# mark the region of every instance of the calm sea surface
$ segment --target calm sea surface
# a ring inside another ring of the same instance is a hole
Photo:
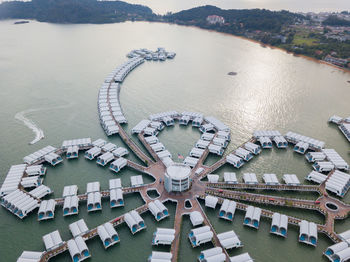
[[[297,57],[278,50],[264,48],[257,44],[231,36],[188,27],[155,23],[127,23],[104,25],[57,25],[34,22],[22,25],[13,25],[13,21],[1,21],[0,26],[0,182],[11,165],[21,163],[24,156],[47,145],[60,146],[63,140],[84,137],[107,139],[99,124],[96,101],[99,87],[105,77],[112,69],[126,60],[125,56],[131,49],[164,47],[177,53],[174,60],[163,62],[146,62],[129,75],[122,85],[121,102],[129,123],[126,127],[128,133],[134,125],[151,114],[167,110],[196,111],[219,118],[231,128],[232,140],[228,150],[232,149],[248,139],[255,129],[277,129],[284,133],[290,130],[325,141],[328,148],[334,148],[350,163],[349,144],[336,127],[326,122],[331,115],[349,116],[350,112],[350,75],[334,68]],[[61,208],[56,208],[55,220],[38,223],[34,213],[22,221],[0,207],[0,262],[15,261],[23,250],[44,250],[42,235],[58,229],[65,241],[71,237],[67,225],[83,217],[90,228],[143,204],[141,198],[137,194],[125,197],[125,208],[111,210],[105,201],[101,213],[87,214],[85,205],[80,205],[79,216],[63,218]],[[288,231],[288,239],[282,239],[269,234],[270,221],[263,219],[260,229],[256,231],[242,226],[244,213],[237,211],[233,224],[217,219],[217,211],[205,209],[216,230],[220,233],[232,229],[239,235],[244,244],[243,248],[231,251],[231,255],[249,252],[256,261],[308,261],[312,262],[327,261],[321,254],[331,242],[320,234],[318,248],[312,248],[297,242],[299,229],[291,226]],[[151,243],[152,234],[157,227],[173,227],[173,216],[159,223],[155,222],[149,212],[144,217],[148,229],[133,236],[125,225],[117,228],[121,238],[121,243],[105,251],[99,239],[95,239],[87,243],[92,254],[91,261],[145,261],[152,250]],[[64,185],[77,184],[81,193],[85,192],[87,182],[100,181],[103,189],[108,188],[108,180],[116,176],[110,171],[80,157],[79,160],[66,161],[55,168],[49,167],[44,183],[54,190],[54,197],[61,197]],[[239,177],[244,172],[255,172],[260,178],[263,173],[275,173],[280,177],[285,173],[296,173],[301,180],[312,170],[305,158],[292,152],[274,149],[253,160],[236,173]],[[159,137],[175,157],[178,152],[186,156],[200,135],[196,129],[177,126],[162,131]],[[185,216],[182,228],[180,261],[195,261],[200,251],[211,245],[192,249],[186,237],[191,227],[189,220]],[[25,116],[30,119],[44,131],[46,138],[34,145],[27,145],[34,137],[33,132],[13,117],[24,110],[33,110]],[[274,210],[320,223],[325,221],[319,213],[278,208]],[[117,175],[125,186],[130,186],[130,176],[138,173],[127,169]],[[350,228],[350,220],[336,222],[336,231],[341,232]],[[70,255],[66,252],[51,261],[70,261]],[[315,199],[314,195],[289,193],[290,196]],[[217,174],[236,170],[226,165]],[[119,137],[111,137],[109,141],[122,145]],[[168,204],[170,215],[175,213],[175,205]],[[213,163],[218,158],[210,157],[206,163]],[[151,178],[144,176],[145,183],[152,182]],[[236,76],[226,75],[231,71],[238,72]],[[343,200],[350,203],[350,194]],[[134,155],[129,158],[137,161]]]

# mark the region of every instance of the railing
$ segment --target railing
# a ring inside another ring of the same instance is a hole
[[[257,184],[237,183],[230,183],[222,182],[212,183],[208,182],[206,187],[212,187],[230,189],[242,189],[263,190],[271,190],[292,191],[301,191],[312,192],[316,192],[320,193],[319,186],[309,185],[297,185],[299,186],[291,185],[279,184],[275,185],[261,184],[262,183]]]

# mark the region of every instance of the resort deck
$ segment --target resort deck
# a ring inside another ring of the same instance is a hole
[[[286,191],[290,191],[311,192],[316,192],[320,194],[321,194],[321,192],[319,186],[313,185],[295,185],[279,184],[273,185],[275,184],[261,184],[263,183],[258,184],[236,183],[228,183],[222,182],[212,183],[208,182],[207,185],[208,187],[212,187],[226,189],[240,189],[261,190],[267,190]]]
[[[147,190],[156,189],[160,195],[158,199],[162,202],[169,201],[177,202],[174,225],[175,231],[175,238],[171,247],[171,253],[174,255],[172,261],[177,262],[180,237],[182,216],[194,211],[200,212],[204,219],[204,225],[209,225],[214,234],[213,241],[214,246],[221,246],[215,231],[199,203],[197,198],[204,199],[206,195],[210,195],[218,197],[218,203],[221,204],[224,198],[238,201],[237,204],[237,209],[245,211],[248,205],[238,202],[243,201],[259,204],[291,207],[301,209],[315,210],[326,216],[326,224],[317,226],[318,231],[325,234],[335,242],[341,241],[334,231],[334,220],[346,218],[350,210],[350,206],[340,201],[325,194],[325,182],[318,186],[312,185],[301,185],[295,186],[283,184],[274,185],[238,183],[234,184],[218,182],[214,183],[199,181],[208,174],[215,171],[226,163],[225,157],[221,159],[209,167],[202,165],[208,154],[208,149],[201,157],[198,164],[193,168],[192,173],[199,167],[204,169],[203,173],[198,176],[191,175],[193,178],[191,189],[185,192],[180,193],[168,192],[164,189],[162,182],[165,170],[165,166],[156,155],[152,149],[144,140],[142,133],[138,137],[152,156],[155,158],[156,162],[150,160],[132,141],[121,128],[120,134],[132,151],[136,150],[143,159],[149,163],[148,168],[128,160],[126,165],[136,170],[150,175],[155,178],[155,182],[137,187],[123,188],[123,193],[126,194],[140,192],[145,204],[135,210],[141,214],[148,211],[147,204],[153,200],[147,195]],[[321,195],[316,201],[290,198],[246,192],[228,190],[230,189],[247,190],[270,190],[312,192],[316,192]],[[47,261],[52,257],[57,255],[67,250],[66,242],[62,246],[44,253],[41,261]],[[88,240],[97,236],[97,228],[93,228],[83,236],[84,240]],[[125,222],[123,216],[119,216],[110,221],[114,226],[118,226]],[[299,225],[301,219],[294,217],[288,216],[288,223],[295,225]],[[262,215],[271,219],[274,212],[262,208]],[[326,207],[326,203],[334,203],[338,208],[337,212]],[[78,195],[79,200],[83,201],[87,201],[87,194]],[[101,191],[102,198],[109,198],[109,191]],[[184,202],[188,199],[191,201],[192,207],[187,209]],[[63,205],[64,198],[55,199],[57,205]],[[229,256],[225,250],[226,261],[229,261]],[[332,175],[333,171],[328,174],[328,177]]]
[[[107,97],[107,106],[112,118],[112,124],[119,128],[118,134],[131,151],[146,165],[144,166],[127,159],[126,165],[142,173],[150,175],[156,180],[152,183],[133,187],[122,188],[124,194],[139,193],[144,201],[143,205],[135,209],[137,213],[142,214],[148,211],[148,204],[154,200],[147,195],[147,190],[156,190],[159,194],[158,200],[163,203],[167,201],[176,202],[176,206],[174,226],[175,232],[175,238],[171,245],[172,261],[177,262],[180,245],[181,224],[183,215],[188,215],[195,210],[204,217],[204,225],[208,225],[213,233],[212,241],[214,246],[222,247],[227,262],[231,261],[228,254],[222,246],[214,229],[202,208],[199,199],[203,199],[207,196],[217,197],[219,205],[223,203],[224,199],[229,199],[237,201],[236,208],[246,212],[248,205],[239,201],[268,206],[268,205],[311,210],[319,212],[326,217],[325,225],[317,224],[317,231],[325,234],[335,242],[341,241],[334,229],[334,219],[343,219],[347,217],[350,211],[350,206],[327,194],[325,184],[335,171],[329,172],[325,181],[319,185],[305,185],[269,184],[225,183],[219,182],[213,183],[200,181],[227,163],[226,154],[220,160],[209,166],[203,164],[209,153],[208,146],[204,151],[191,171],[190,177],[192,181],[189,190],[182,192],[169,192],[164,189],[164,175],[166,171],[166,167],[158,155],[146,141],[142,130],[139,134],[138,138],[153,160],[131,139],[113,114],[112,108],[109,97]],[[281,191],[314,192],[320,194],[316,200],[310,200],[276,196],[269,194],[260,194],[238,190]],[[66,240],[61,246],[44,252],[40,261],[46,261],[59,254],[68,250]],[[207,118],[215,124],[213,139],[208,144],[212,144],[220,129],[229,127],[211,117]],[[93,228],[82,236],[85,241],[98,236],[97,228]],[[116,227],[125,223],[124,214],[109,221]],[[302,220],[288,215],[288,223],[297,227]],[[266,209],[261,209],[261,216],[272,218],[274,212]],[[101,194],[102,199],[109,198],[110,190],[103,190]],[[87,201],[87,194],[81,194],[77,196],[80,201]],[[167,116],[167,122],[170,118],[171,122],[178,121],[181,117],[177,115],[171,118]],[[55,199],[56,205],[63,205],[64,197]],[[239,147],[243,147],[247,142],[256,143],[257,139],[253,137]],[[55,154],[62,155],[66,149],[56,149]],[[43,158],[30,165],[44,163]],[[191,201],[191,207],[185,207],[185,201]],[[198,176],[195,171],[200,168],[204,169]],[[87,150],[93,146],[86,146],[78,149]],[[336,209],[329,208],[329,204],[334,205]],[[312,150],[319,151],[317,147],[311,147]],[[287,139],[291,143],[295,143],[295,140]],[[208,126],[208,122],[204,120],[203,124]],[[24,188],[20,187],[23,192],[27,193]],[[108,89],[110,88],[112,82],[109,82]],[[235,153],[237,149],[229,153]],[[102,150],[102,154],[108,151]],[[113,157],[114,161],[119,157]],[[247,158],[245,163],[251,159]],[[37,199],[40,204],[41,199]]]

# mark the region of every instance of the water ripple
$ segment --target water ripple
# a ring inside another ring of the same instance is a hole
[[[35,135],[35,138],[30,142],[28,143],[31,145],[36,143],[45,137],[44,135],[44,131],[32,120],[26,116],[29,114],[35,112],[46,110],[58,109],[70,107],[74,104],[70,103],[68,104],[59,106],[51,107],[44,107],[32,109],[29,109],[16,113],[15,118],[16,119],[22,122],[26,126],[30,129],[32,130]]]

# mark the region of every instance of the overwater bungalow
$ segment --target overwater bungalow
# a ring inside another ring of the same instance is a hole
[[[219,211],[219,218],[221,218],[227,220],[232,221],[235,213],[236,207],[236,202],[231,200],[225,199],[224,200]]]
[[[97,232],[102,242],[105,249],[106,249],[114,245],[120,241],[118,234],[115,229],[111,223],[108,222],[104,224],[97,227]]]
[[[278,213],[274,213],[272,217],[272,221],[271,226],[270,233],[278,235],[283,237],[287,237],[288,221],[288,217],[285,215]]]
[[[124,167],[127,165],[127,159],[121,157],[111,163],[109,169],[117,173]]]
[[[96,163],[97,161],[97,164],[102,165],[100,166],[105,166],[106,165],[114,159],[114,155],[110,152],[105,152],[107,153],[102,154],[104,155],[98,156]]]
[[[188,236],[192,247],[197,247],[201,245],[212,241],[213,235],[214,235],[209,226],[204,226],[202,227],[196,228],[191,230]]]

